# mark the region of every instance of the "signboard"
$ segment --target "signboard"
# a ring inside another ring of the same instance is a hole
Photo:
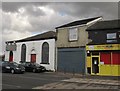
[[[104,45],[88,45],[86,46],[86,50],[120,50],[120,44],[108,44]]]
[[[104,62],[100,62],[101,65],[104,65]]]
[[[14,44],[10,44],[12,45],[6,45],[6,51],[16,51],[17,46]]]

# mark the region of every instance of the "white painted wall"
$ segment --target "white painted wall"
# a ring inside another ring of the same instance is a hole
[[[17,50],[15,51],[13,51],[13,61],[19,63],[21,60],[21,48],[22,44],[26,44],[26,61],[28,61],[29,63],[30,59],[31,51],[33,47],[35,48],[36,58],[36,63],[41,63],[42,56],[41,58],[42,54],[42,45],[45,41],[46,42],[49,44],[49,63],[51,64],[41,64],[41,65],[46,67],[47,70],[51,70],[55,71],[55,39],[47,39],[49,40],[44,40],[34,41],[24,42],[20,42],[16,43],[17,47]],[[9,52],[11,51],[6,51],[5,54],[5,60],[8,61],[9,61]]]

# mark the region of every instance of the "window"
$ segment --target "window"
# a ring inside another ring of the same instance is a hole
[[[116,33],[108,33],[107,35],[107,39],[116,39]]]
[[[74,41],[78,40],[78,29],[76,28],[69,28],[69,41]]]
[[[116,43],[117,41],[117,34],[115,33],[108,33],[107,36],[107,43]]]
[[[21,62],[25,62],[26,60],[26,45],[24,44],[22,44],[21,51]]]
[[[44,42],[42,46],[42,60],[41,64],[49,64],[49,44],[46,42]]]

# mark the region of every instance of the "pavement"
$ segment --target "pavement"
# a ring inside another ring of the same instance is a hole
[[[62,76],[66,76],[70,78],[59,81],[61,82],[56,82],[48,84],[46,84],[42,86],[39,86],[31,89],[120,89],[120,79],[119,79],[120,77],[112,76],[95,76],[87,75],[75,74],[67,73],[63,74],[65,73],[56,72],[56,75]]]
[[[62,82],[55,82],[50,84],[46,84],[46,85],[33,88],[34,89],[120,89],[120,85],[118,80],[112,80],[98,79],[83,78],[74,78],[73,76],[73,78],[62,80]]]

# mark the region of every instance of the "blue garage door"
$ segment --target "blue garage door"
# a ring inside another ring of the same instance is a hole
[[[75,73],[82,73],[82,75],[85,71],[85,48],[63,48],[65,49],[61,48],[63,49],[58,49],[58,58],[57,67],[58,71],[62,72]]]

